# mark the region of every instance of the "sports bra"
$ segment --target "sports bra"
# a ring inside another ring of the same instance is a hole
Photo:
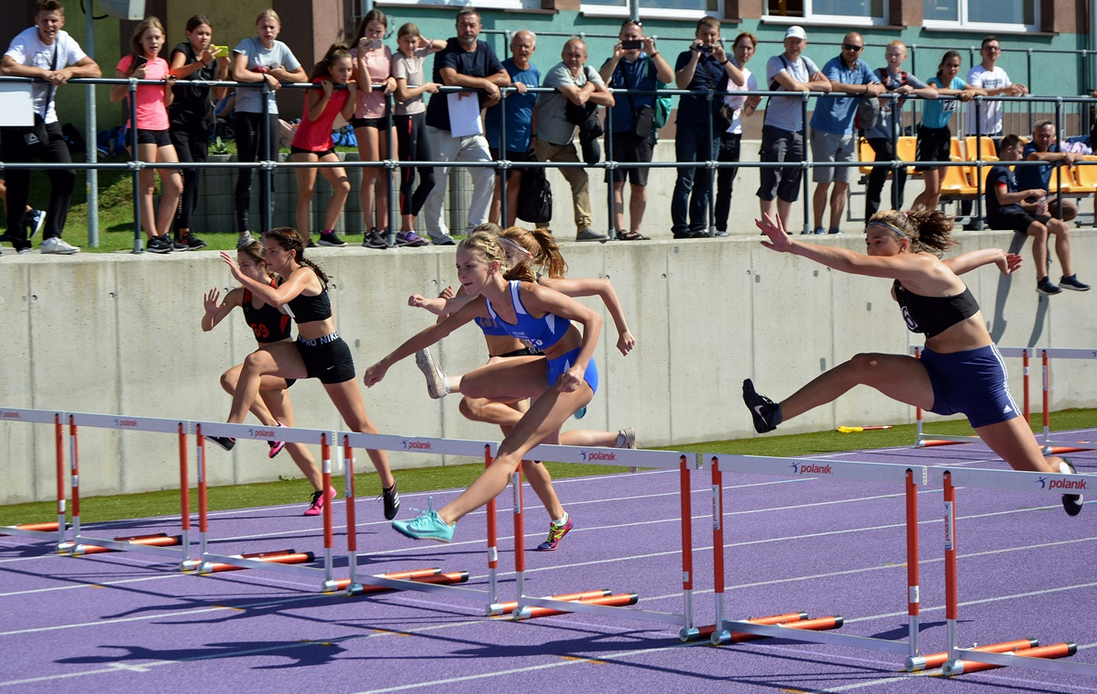
[[[287,311],[297,324],[326,320],[332,316],[330,300],[326,286],[318,296],[308,296],[301,294],[286,303]]]
[[[484,335],[489,336],[508,336],[509,334],[505,328],[498,321],[491,318],[477,317],[474,320],[475,324],[481,329]]]
[[[258,343],[263,344],[280,341],[291,337],[291,329],[290,316],[284,314],[273,306],[264,302],[260,308],[254,308],[252,302],[252,292],[245,287],[243,297],[242,308],[245,319],[253,332]],[[270,286],[277,287],[280,283],[279,278],[272,278]]]
[[[896,279],[893,285],[894,296],[901,309],[902,314],[909,330],[918,333],[923,333],[929,338],[937,335],[977,313],[980,309],[969,288],[965,287],[964,291],[957,295],[942,297],[928,297],[916,294],[907,289]]]
[[[490,301],[485,301],[490,317],[510,335],[524,341],[541,350],[548,350],[566,335],[571,325],[570,320],[548,313],[540,318],[533,317],[526,310],[520,299],[520,280],[511,280],[509,283],[512,300],[517,319],[516,324],[510,324],[502,320],[495,311]]]

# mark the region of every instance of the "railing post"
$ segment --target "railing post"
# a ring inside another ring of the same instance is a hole
[[[128,135],[131,158],[133,196],[134,204],[134,232],[133,253],[143,253],[144,245],[141,228],[140,183],[140,171],[138,147],[136,94],[138,83],[136,79],[130,78],[128,86],[128,105],[130,124]],[[94,143],[88,146],[95,146]]]

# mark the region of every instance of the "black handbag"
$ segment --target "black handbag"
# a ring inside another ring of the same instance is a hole
[[[577,125],[583,125],[594,113],[597,105],[590,102],[581,105],[576,104],[565,97],[566,101],[565,113],[565,117],[568,122]]]
[[[544,168],[538,167],[528,169],[523,172],[518,197],[516,214],[518,218],[534,224],[551,222],[552,213],[552,197],[551,188]]]

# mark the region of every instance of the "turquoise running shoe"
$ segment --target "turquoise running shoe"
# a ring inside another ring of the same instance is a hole
[[[393,521],[391,525],[398,532],[412,539],[419,540],[424,539],[439,542],[448,542],[452,541],[456,523],[452,525],[445,523],[433,509],[433,497],[428,497],[428,510],[411,521]]]
[[[583,418],[587,412],[587,408],[588,407],[584,406],[574,413],[573,417],[578,420]]]

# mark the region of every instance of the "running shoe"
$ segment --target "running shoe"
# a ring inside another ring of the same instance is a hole
[[[43,240],[40,249],[40,254],[55,254],[70,255],[80,252],[80,248],[67,243],[59,237],[51,237]]]
[[[584,418],[587,412],[587,407],[583,406],[573,414],[573,417],[578,420]]]
[[[429,241],[420,237],[413,231],[403,231],[397,233],[395,237],[396,246],[420,247],[429,245]]]
[[[326,497],[322,491],[316,491],[312,493],[310,505],[303,514],[305,516],[314,516],[321,515],[326,502],[332,499],[336,496],[336,490],[329,486]]]
[[[1078,280],[1076,274],[1069,276],[1062,276],[1059,285],[1063,289],[1082,292],[1090,290],[1090,285],[1085,284]]]
[[[33,238],[37,233],[41,231],[44,226],[46,218],[46,211],[33,208],[30,212],[26,213],[25,218],[28,234],[28,238]]]
[[[563,524],[550,523],[550,528],[547,540],[538,546],[537,551],[555,551],[563,538],[573,527],[573,519],[569,516],[567,522]]]
[[[376,228],[372,228],[365,234],[362,246],[364,247],[376,249],[387,249],[387,242],[378,231]]]
[[[208,245],[205,241],[198,238],[189,232],[188,232],[181,235],[179,241],[181,243],[186,247],[185,250],[196,250],[204,248]]]
[[[231,451],[235,445],[236,441],[234,438],[217,436],[205,436],[207,440],[211,441],[227,451]]]
[[[444,398],[449,392],[445,374],[436,363],[429,349],[422,349],[415,353],[416,365],[426,378],[429,396],[434,399]]]
[[[191,250],[186,242],[180,239],[172,238],[169,239],[166,235],[164,237],[169,244],[170,244],[173,251],[186,251]]]
[[[269,453],[269,458],[273,459],[283,450],[286,444],[284,441],[269,440],[268,444],[270,448]],[[285,427],[281,422],[277,422],[277,427]]]
[[[756,392],[751,379],[746,379],[743,383],[743,399],[751,413],[755,429],[759,434],[774,430],[782,422],[781,406],[765,396],[761,395]]]
[[[1065,494],[1062,497],[1062,504],[1066,513],[1070,516],[1075,516],[1079,514],[1082,508],[1083,502],[1083,495]],[[1078,474],[1070,459],[1063,457],[1059,467],[1062,474]]]
[[[400,507],[400,500],[397,483],[394,479],[393,487],[387,489],[383,488],[382,493],[379,497],[383,500],[384,508],[384,516],[386,520],[393,520],[396,516]]]
[[[393,521],[392,526],[396,531],[412,539],[418,540],[427,539],[439,542],[451,542],[456,524],[450,525],[444,522],[433,508],[433,497],[428,497],[428,510],[411,521]]]
[[[147,251],[151,253],[163,254],[172,252],[173,248],[172,243],[164,236],[156,236],[149,239],[146,248]]]
[[[250,231],[245,231],[239,235],[236,244],[236,248],[239,249],[245,246],[254,240],[252,235],[251,235]]]
[[[1050,296],[1058,294],[1062,292],[1061,288],[1050,281],[1050,277],[1045,277],[1039,280],[1037,284],[1037,292],[1046,296]]]
[[[341,247],[346,245],[345,241],[338,236],[334,231],[325,231],[320,234],[319,243],[320,246]]]
[[[636,434],[634,428],[630,427],[627,427],[618,431],[618,439],[615,448],[630,449],[636,449]]]

